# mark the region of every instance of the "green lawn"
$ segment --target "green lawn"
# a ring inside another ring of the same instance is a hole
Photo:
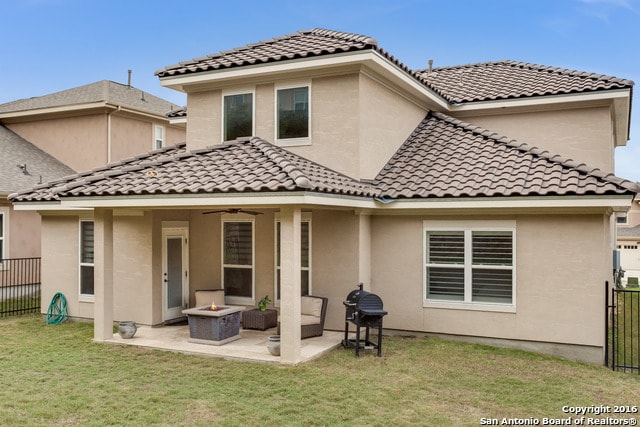
[[[616,335],[616,352],[615,362],[617,366],[639,366],[640,362],[640,347],[639,343],[640,331],[640,288],[627,288],[625,292],[621,292],[617,300],[617,308],[619,318],[617,322],[618,333]]]
[[[92,343],[92,324],[74,323],[46,326],[39,315],[0,319],[0,425],[48,425],[85,426],[124,425],[128,426],[231,425],[267,426],[276,425],[376,425],[478,426],[483,418],[539,418],[566,418],[571,415],[562,411],[562,406],[637,405],[640,401],[640,376],[613,372],[607,368],[524,352],[425,338],[384,337],[383,358],[376,358],[372,351],[357,359],[352,350],[338,349],[315,361],[294,367],[286,367],[231,361],[130,347]]]

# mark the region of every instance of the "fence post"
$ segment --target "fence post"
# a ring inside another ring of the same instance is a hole
[[[605,366],[609,367],[609,342],[610,344],[609,335],[609,282],[605,280],[605,315],[604,319],[605,335]]]

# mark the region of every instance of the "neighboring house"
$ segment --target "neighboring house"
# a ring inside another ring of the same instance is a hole
[[[82,170],[87,170],[157,148],[185,141],[185,123],[172,124],[166,114],[181,109],[169,102],[130,86],[104,80],[98,82],[47,95],[18,100],[0,105],[0,121],[3,141],[0,151],[3,166],[0,196],[1,233],[6,232],[4,247],[10,232],[12,245],[11,250],[2,250],[0,257],[40,257],[40,217],[34,212],[10,212],[11,208],[5,198],[8,194]],[[18,164],[24,166],[23,171],[18,168]]]
[[[180,108],[171,103],[129,85],[104,80],[98,82],[42,96],[18,100],[0,105],[0,123],[76,170],[87,170],[155,149],[185,141],[185,124],[171,124],[167,114]]]
[[[36,257],[40,257],[40,217],[37,212],[27,211],[15,212],[7,197],[10,193],[31,188],[36,185],[73,174],[75,171],[0,124],[0,269],[2,269],[2,259]]]
[[[187,142],[132,158],[10,196],[17,209],[40,211],[43,220],[43,299],[61,290],[66,296],[70,316],[95,320],[94,339],[111,339],[113,320],[132,319],[141,324],[158,325],[181,315],[181,309],[194,303],[195,290],[224,287],[227,303],[252,306],[265,295],[272,295],[281,317],[281,361],[291,364],[300,360],[300,294],[309,293],[330,298],[325,327],[342,331],[345,319],[344,298],[361,282],[384,300],[384,328],[390,331],[436,334],[536,350],[601,363],[605,348],[604,283],[612,280],[613,214],[628,210],[639,186],[613,176],[614,147],[627,144],[633,81],[511,61],[412,71],[366,36],[318,29],[300,32],[170,66],[156,72],[162,85],[188,93]]]
[[[628,212],[618,214],[617,219],[617,247],[620,253],[620,264],[625,273],[621,283],[624,285],[638,285],[640,274],[640,199],[636,198]]]

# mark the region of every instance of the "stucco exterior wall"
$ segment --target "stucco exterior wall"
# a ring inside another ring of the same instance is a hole
[[[79,221],[78,216],[42,216],[42,250],[41,273],[42,285],[41,289],[42,301],[42,312],[46,313],[50,301],[57,292],[61,292],[67,301],[68,316],[80,318],[93,318],[93,302],[79,302]]]
[[[113,162],[132,157],[138,154],[145,153],[153,149],[154,125],[159,124],[165,127],[165,146],[185,141],[186,132],[183,128],[169,125],[160,121],[155,122],[151,119],[142,119],[138,116],[113,111],[109,119],[107,113],[7,124],[9,128],[24,138],[77,171],[83,171],[105,165],[110,161]],[[111,153],[109,159],[108,138],[109,120],[111,120]]]
[[[164,146],[171,146],[180,143],[186,142],[186,131],[185,127],[176,126],[170,125],[165,124],[165,139]]]
[[[83,171],[106,164],[107,154],[107,121],[106,114],[96,114],[92,115],[63,118],[8,124],[7,126],[16,133],[67,165],[77,171]]]
[[[148,212],[141,215],[114,215],[113,240],[114,259],[113,263],[114,275],[114,303],[113,314],[115,320],[132,320],[144,324],[153,324],[153,306],[150,302],[153,298],[153,275],[154,261],[152,257],[152,214]]]
[[[426,110],[420,108],[371,78],[359,73],[352,73],[329,77],[316,77],[306,80],[298,79],[259,84],[253,87],[231,87],[225,90],[255,90],[255,135],[274,143],[276,142],[275,127],[275,92],[280,85],[301,85],[310,84],[311,122],[311,144],[284,147],[297,154],[355,178],[373,178],[426,114]],[[222,142],[222,89],[189,93],[189,124],[187,132],[187,142],[190,148],[200,148]]]
[[[4,228],[4,249],[3,258],[10,258],[35,257],[40,257],[41,253],[40,232],[40,217],[37,212],[29,211],[14,211],[12,204],[5,199],[0,199],[0,213],[4,214],[5,221]]]
[[[504,114],[505,115],[464,117],[460,119],[469,122],[511,138],[548,151],[554,155],[558,154],[564,157],[598,168],[607,173],[614,173],[614,148],[612,118],[608,107],[593,107],[591,108]]]
[[[425,308],[423,304],[424,269],[423,250],[423,217],[372,217],[372,290],[381,296],[389,313],[384,320],[384,328],[465,336],[486,337],[531,342],[571,344],[584,347],[590,358],[601,353],[604,343],[604,282],[610,280],[609,219],[602,215],[516,215],[505,219],[516,220],[516,313],[436,308]]]
[[[361,120],[359,124],[360,154],[359,160],[360,168],[359,178],[373,179],[395,152],[427,114],[427,110],[420,107],[382,85],[368,76],[361,74],[359,78],[359,107]]]
[[[190,150],[202,148],[221,142],[222,99],[220,90],[197,92],[188,93],[188,123],[186,135],[187,147]]]
[[[312,249],[312,256],[313,268],[312,272],[313,288],[312,294],[329,298],[325,323],[325,329],[344,330],[345,309],[342,303],[349,292],[358,286],[358,218],[352,211],[329,211],[319,210],[313,212],[312,221],[313,232]]]

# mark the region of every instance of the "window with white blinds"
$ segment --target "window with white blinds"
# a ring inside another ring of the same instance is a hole
[[[79,262],[80,272],[79,282],[80,294],[94,296],[94,221],[80,221],[80,258]]]
[[[484,226],[480,229],[456,227],[449,229],[436,228],[432,230],[425,226],[425,295],[427,300],[464,302],[469,303],[485,303],[514,304],[514,229],[488,229]]]

